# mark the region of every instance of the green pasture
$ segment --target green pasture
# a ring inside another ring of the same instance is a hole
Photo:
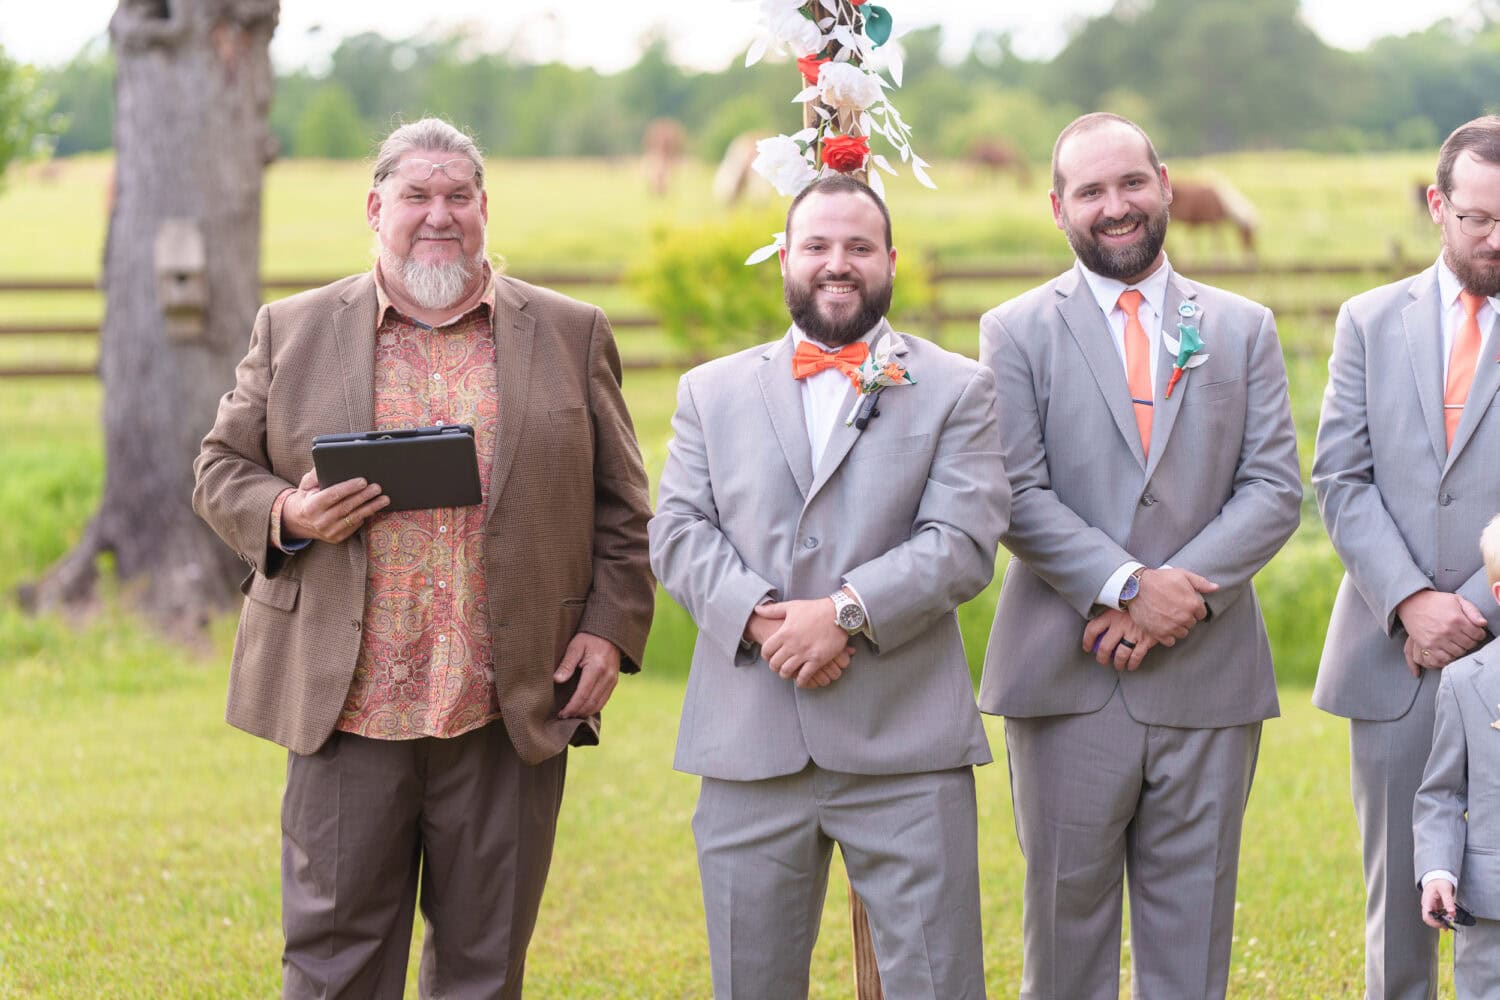
[[[120,610],[119,593],[106,593],[94,613],[74,621],[23,617],[8,594],[46,569],[81,532],[102,486],[101,389],[92,379],[0,380],[0,619],[0,720],[11,748],[0,763],[0,997],[273,997],[279,983],[278,809],[285,754],[224,725],[221,714],[234,616],[223,617],[198,649],[168,645]],[[692,628],[684,613],[662,597],[643,675],[623,682],[609,711],[603,748],[573,753],[557,853],[528,969],[529,995],[545,998],[707,997],[706,948],[690,830],[696,783],[669,768]],[[1339,569],[1308,501],[1302,530],[1257,580],[1279,666],[1283,717],[1267,724],[1245,833],[1231,996],[1262,998],[1344,998],[1361,994],[1362,912],[1357,837],[1348,796],[1346,726],[1310,708],[1309,690]],[[713,212],[699,165],[664,203],[649,200],[635,163],[493,163],[490,173],[490,243],[519,275],[564,265],[617,269],[645,248],[652,226],[696,224]],[[1435,237],[1418,224],[1408,188],[1430,165],[1425,157],[1338,158],[1269,153],[1213,161],[1261,208],[1264,260],[1379,259],[1397,242],[1409,257],[1431,257]],[[956,167],[937,170],[938,193],[891,185],[898,244],[908,253],[958,259],[1067,261],[1039,179],[1027,190]],[[103,237],[105,160],[72,159],[51,182],[15,173],[0,198],[0,278],[95,275]],[[297,162],[274,165],[267,178],[265,274],[336,274],[368,265],[362,171],[352,165]],[[1020,861],[1003,762],[978,770],[986,957],[991,996],[1015,995],[1020,976]],[[1307,472],[1332,320],[1284,315],[1281,326]],[[665,456],[677,372],[630,372],[625,386],[653,482]],[[835,875],[815,960],[814,996],[852,996],[844,889]],[[98,317],[96,298],[0,295],[0,321]],[[93,358],[88,338],[0,338],[0,365]],[[1335,300],[1360,288],[1359,280],[1264,282],[1227,283],[1265,299]],[[995,587],[960,611],[972,660],[984,650]],[[580,292],[619,312],[638,309],[624,288]],[[1191,240],[1172,251],[1179,265],[1226,251]],[[983,285],[962,292],[986,306],[1020,289]],[[648,332],[620,335],[627,354],[659,348]],[[973,348],[972,329],[943,331],[956,348]],[[1003,754],[1001,723],[991,720],[991,746]],[[767,206],[767,234],[780,227]]]

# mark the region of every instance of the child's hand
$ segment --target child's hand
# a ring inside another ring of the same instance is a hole
[[[1444,879],[1431,879],[1423,889],[1421,906],[1423,922],[1436,929],[1452,929],[1451,921],[1456,915],[1455,890],[1452,883]],[[1447,919],[1441,920],[1434,916],[1435,912],[1443,914]]]

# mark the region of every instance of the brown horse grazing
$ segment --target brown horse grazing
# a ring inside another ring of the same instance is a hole
[[[1030,164],[1022,152],[1013,144],[1003,138],[979,138],[971,143],[965,157],[967,161],[993,177],[1003,171],[1008,171],[1014,174],[1019,185],[1026,186],[1030,183]]]
[[[1236,228],[1246,254],[1254,255],[1254,242],[1257,220],[1254,208],[1243,195],[1225,180],[1215,179],[1211,181],[1173,181],[1172,188],[1171,218],[1173,223],[1191,227],[1198,226],[1211,227],[1226,223]]]
[[[683,155],[686,142],[686,135],[681,123],[669,118],[658,118],[648,123],[643,139],[643,163],[650,191],[659,198],[667,193],[672,172]]]

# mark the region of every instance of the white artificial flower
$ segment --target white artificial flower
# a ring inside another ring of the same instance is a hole
[[[758,154],[751,167],[769,182],[783,196],[794,196],[815,179],[816,173],[809,164],[801,147],[788,136],[781,135],[758,141],[756,145]]]
[[[862,111],[882,99],[882,89],[878,78],[859,67],[846,62],[829,62],[821,66],[818,81],[820,99],[824,104],[841,111]]]
[[[817,51],[823,46],[823,37],[816,24],[801,14],[801,0],[761,0],[762,18],[767,31],[776,41],[785,45],[796,56],[801,57]]]

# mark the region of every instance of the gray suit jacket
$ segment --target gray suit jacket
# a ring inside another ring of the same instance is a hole
[[[1459,901],[1478,917],[1500,920],[1500,728],[1500,646],[1492,643],[1443,669],[1437,696],[1433,744],[1413,807],[1416,876],[1437,869],[1446,869],[1459,877]]]
[[[1408,671],[1403,654],[1404,636],[1394,610],[1405,597],[1425,588],[1462,594],[1487,614],[1492,632],[1500,632],[1500,611],[1490,597],[1478,545],[1479,534],[1500,506],[1500,415],[1492,411],[1500,381],[1500,365],[1484,362],[1495,353],[1492,340],[1483,350],[1451,452],[1447,449],[1443,415],[1444,383],[1439,290],[1435,265],[1415,276],[1369,291],[1348,301],[1339,313],[1319,429],[1312,477],[1325,527],[1347,571],[1334,604],[1313,698],[1316,706],[1343,717],[1385,721],[1403,716],[1416,696],[1418,682]]]
[[[791,375],[792,337],[701,365],[681,378],[671,446],[660,484],[657,512],[649,526],[652,564],[666,590],[688,610],[700,628],[687,687],[675,762],[677,769],[719,779],[748,780],[797,773],[811,760],[824,768],[858,774],[912,773],[987,762],[992,758],[978,714],[954,608],[979,592],[993,576],[997,540],[1007,521],[1010,499],[1000,465],[993,378],[975,363],[915,337],[899,335],[899,355],[917,383],[888,389],[880,396],[880,415],[863,432],[841,420],[854,396],[852,387],[818,468],[812,469],[800,387]],[[842,678],[826,688],[803,690],[775,675],[740,638],[753,607],[764,599],[823,598],[848,581],[865,604],[875,642],[857,637],[854,661]]]
[[[987,313],[981,321],[981,361],[996,373],[1005,468],[1013,493],[1012,521],[1003,541],[1015,557],[1006,573],[986,658],[979,707],[988,713],[1027,717],[1093,712],[1105,704],[1119,685],[1131,716],[1142,723],[1207,728],[1249,723],[1279,714],[1270,650],[1251,578],[1287,540],[1298,524],[1301,487],[1284,364],[1270,311],[1243,298],[1172,274],[1165,303],[1166,322],[1175,324],[1181,302],[1193,300],[1208,361],[1184,374],[1169,400],[1162,398],[1172,363],[1161,347],[1150,456],[1143,457],[1121,359],[1079,267]],[[1206,598],[1212,616],[1172,647],[1153,648],[1138,671],[1120,675],[1081,649],[1082,633],[1100,588],[1120,565],[1132,559],[1152,567],[1166,564],[1192,570],[1222,586]]]

